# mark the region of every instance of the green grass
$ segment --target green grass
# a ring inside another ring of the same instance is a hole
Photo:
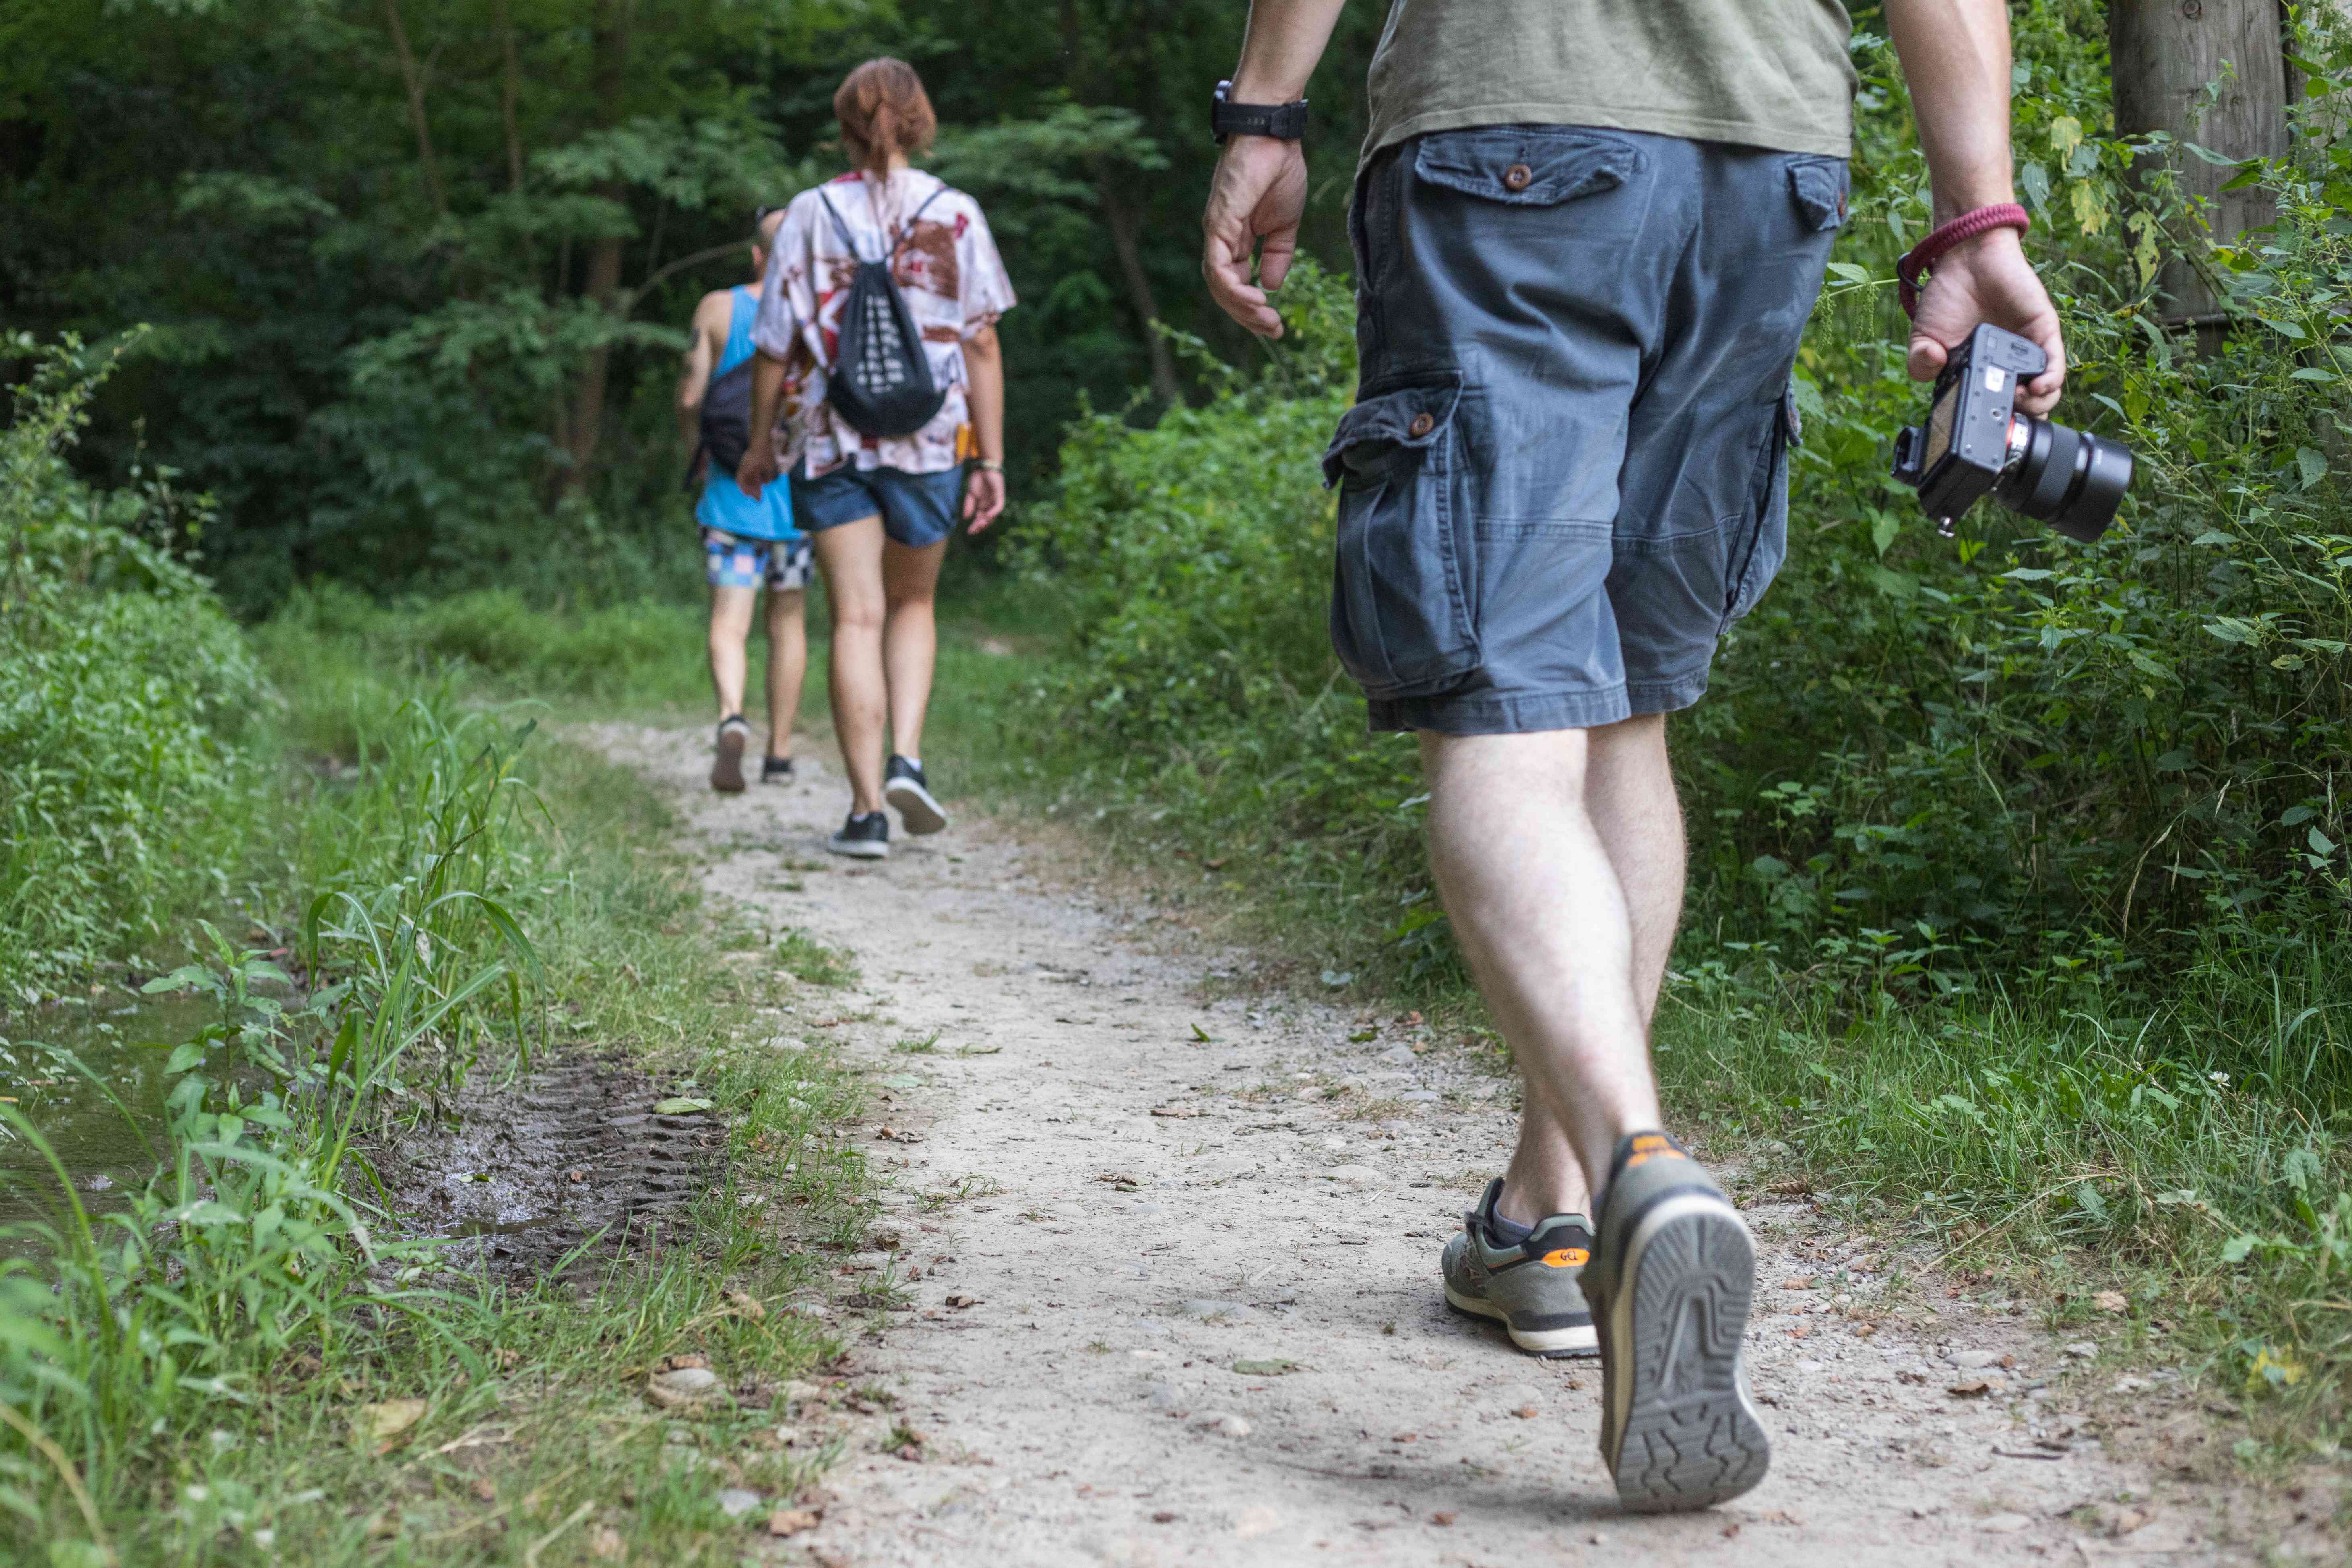
[[[241,1561],[257,1546],[302,1563],[509,1561],[648,1561],[733,1563],[751,1522],[725,1519],[713,1494],[737,1484],[788,1502],[832,1459],[825,1448],[779,1445],[782,1407],[666,1420],[643,1399],[644,1375],[667,1354],[704,1355],[730,1388],[812,1374],[837,1352],[836,1331],[784,1306],[822,1290],[835,1250],[856,1244],[866,1187],[862,1155],[830,1131],[859,1105],[860,1085],[821,1047],[785,1056],[742,1036],[752,1006],[790,1007],[789,987],[727,961],[728,912],[704,910],[667,811],[643,782],[572,746],[548,743],[525,707],[469,705],[462,666],[416,685],[367,646],[315,627],[267,629],[256,639],[279,692],[278,793],[259,812],[272,828],[243,869],[242,917],[288,936],[325,999],[289,1013],[269,959],[221,942],[163,983],[212,993],[222,1021],[173,1056],[181,1089],[164,1175],[120,1218],[85,1222],[61,1180],[52,1241],[60,1274],[20,1259],[0,1276],[0,1537],[19,1558],[63,1563]],[[699,1205],[692,1242],[604,1268],[593,1288],[493,1290],[452,1280],[371,1213],[350,1131],[394,1136],[436,1085],[504,1074],[574,1045],[622,1050],[714,1100],[728,1125],[730,1173]],[[423,1401],[423,1415],[386,1440],[355,1440],[352,1424],[400,1401]],[[840,956],[807,942],[803,972],[848,977]]]

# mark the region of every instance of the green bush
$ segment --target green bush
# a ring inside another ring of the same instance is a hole
[[[19,392],[16,421],[0,438],[0,976],[6,1003],[33,1002],[69,976],[162,936],[165,921],[202,899],[226,896],[262,785],[247,744],[267,697],[257,665],[205,582],[133,531],[171,524],[184,505],[163,479],[130,491],[97,492],[73,480],[58,455],[110,357],[85,355],[71,343],[47,355],[41,374]]]

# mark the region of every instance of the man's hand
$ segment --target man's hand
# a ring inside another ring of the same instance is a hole
[[[1961,244],[1935,261],[1913,321],[1907,367],[1914,381],[1933,381],[1948,360],[1948,351],[1962,344],[1979,323],[1990,323],[2019,334],[2040,346],[2050,358],[2046,372],[2021,387],[2015,405],[2020,411],[2038,417],[2048,415],[2058,400],[2067,366],[2057,314],[2014,229],[1998,229]]]
[[[1298,227],[1308,187],[1303,147],[1297,142],[1254,136],[1232,137],[1218,163],[1203,219],[1204,243],[1202,271],[1213,298],[1236,321],[1263,337],[1279,339],[1284,325],[1266,295],[1281,286],[1297,249]],[[1260,283],[1253,283],[1251,262],[1256,241],[1264,241],[1258,270]]]
[[[962,507],[962,515],[970,523],[968,532],[976,535],[988,527],[1005,509],[1007,495],[1005,478],[1002,470],[974,468],[970,470]]]
[[[736,481],[739,489],[749,498],[756,501],[768,485],[777,482],[782,468],[772,431],[754,434],[736,471]]]

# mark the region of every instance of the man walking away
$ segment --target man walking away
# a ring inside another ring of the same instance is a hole
[[[812,562],[811,542],[794,526],[788,489],[779,485],[754,498],[740,490],[733,475],[707,463],[695,516],[700,524],[711,598],[708,654],[720,717],[710,785],[723,794],[745,789],[743,761],[750,732],[743,710],[748,660],[747,647],[757,591],[767,588],[767,689],[770,731],[761,767],[761,783],[784,783],[793,776],[791,739],[806,667],[804,599]],[[677,398],[682,437],[690,455],[699,452],[701,414],[710,387],[753,358],[751,329],[769,251],[784,210],[779,206],[757,212],[750,250],[752,284],[711,291],[698,305]]]
[[[1597,1350],[1603,1363],[1601,1457],[1629,1510],[1699,1509],[1756,1486],[1769,1458],[1740,1359],[1755,1273],[1752,1238],[1717,1186],[1663,1126],[1647,1037],[1685,889],[1685,838],[1666,752],[1664,714],[1699,700],[1718,637],[1760,597],[1784,554],[1793,359],[1847,204],[1852,88],[1847,16],[1836,0],[1394,0],[1370,72],[1370,124],[1352,202],[1361,383],[1323,462],[1339,494],[1332,637],[1379,730],[1416,731],[1428,780],[1430,859],[1455,933],[1526,1080],[1518,1147],[1439,1260],[1446,1299],[1542,1355]],[[2064,368],[2056,317],[2020,245],[2011,183],[2009,28],[2001,0],[1885,0],[1933,182],[1943,252],[1915,321],[1910,372],[1926,380],[1981,321],[2039,342],[2052,367],[2017,398],[2037,416],[2055,403]],[[1227,141],[1205,215],[1204,275],[1221,306],[1255,332],[1281,334],[1266,293],[1284,279],[1307,193],[1302,93],[1345,0],[1255,0],[1239,70],[1212,113]]]

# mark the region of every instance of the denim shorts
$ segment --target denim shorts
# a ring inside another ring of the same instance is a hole
[[[812,546],[805,533],[784,541],[740,537],[707,526],[702,531],[708,584],[713,587],[765,588],[772,593],[805,589],[814,565]]]
[[[964,470],[961,466],[935,473],[911,473],[886,466],[865,470],[849,464],[814,479],[805,478],[805,462],[795,468],[790,479],[793,514],[800,528],[817,532],[878,514],[888,539],[908,548],[923,548],[940,542],[952,531],[964,489]]]
[[[1324,458],[1325,480],[1339,489],[1331,634],[1340,662],[1366,691],[1372,728],[1481,735],[1591,727],[1689,706],[1704,693],[1717,641],[1767,588],[1786,552],[1788,455],[1800,432],[1790,379],[1796,351],[1848,202],[1844,160],[1626,132],[1529,124],[1434,132],[1383,151],[1363,172],[1349,219],[1356,254],[1360,387]]]

